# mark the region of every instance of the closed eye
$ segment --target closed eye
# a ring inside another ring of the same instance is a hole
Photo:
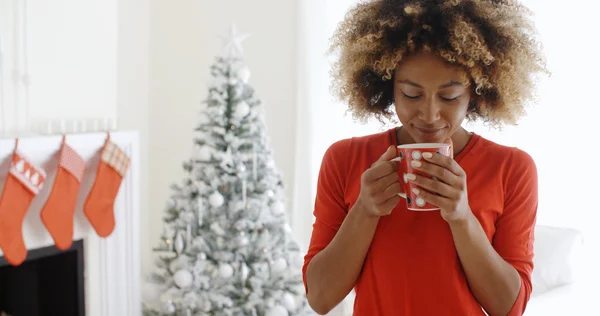
[[[450,102],[457,100],[460,96],[459,96],[452,98],[448,98],[440,97],[443,101]]]
[[[409,99],[417,99],[421,96],[419,95],[414,96],[408,95],[407,94],[403,92],[402,94],[405,95],[403,96]]]

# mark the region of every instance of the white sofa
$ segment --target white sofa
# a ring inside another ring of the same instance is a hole
[[[534,271],[532,277],[533,291],[524,316],[559,316],[600,315],[600,310],[597,306],[600,300],[600,265],[588,258],[595,252],[585,245],[582,234],[578,231],[573,229],[553,227],[538,225],[535,231],[534,256]],[[353,292],[328,315],[333,316],[352,316]]]
[[[535,243],[534,272],[532,276],[532,281],[534,289],[524,316],[600,315],[600,311],[597,306],[600,296],[600,276],[592,248],[585,243],[581,233],[573,229],[542,226],[536,226]]]

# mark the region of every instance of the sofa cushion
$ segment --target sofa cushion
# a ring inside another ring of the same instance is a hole
[[[581,253],[581,247],[583,243],[582,235],[579,231],[568,228],[562,228],[538,225],[535,230],[534,255],[534,269],[532,274],[533,296],[542,294],[563,285],[570,284],[575,281],[578,268],[579,257]]]

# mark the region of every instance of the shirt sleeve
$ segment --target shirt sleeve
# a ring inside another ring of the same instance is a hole
[[[534,161],[526,152],[513,148],[511,155],[510,162],[507,166],[504,183],[505,199],[503,212],[496,221],[496,231],[494,235],[492,244],[498,254],[516,269],[520,276],[521,282],[519,293],[511,310],[508,315],[523,315],[532,291],[531,275],[533,268],[533,251],[534,233],[538,204],[538,184],[537,169]]]
[[[326,247],[331,241],[339,229],[347,214],[348,208],[344,198],[346,173],[342,171],[344,168],[343,164],[347,161],[347,157],[343,158],[346,154],[347,144],[347,140],[335,143],[329,147],[324,156],[321,165],[318,178],[317,189],[313,214],[315,218],[312,234],[307,253],[304,258],[304,262],[302,270],[304,284],[306,293],[308,293],[306,278],[306,273],[308,265],[313,257]]]

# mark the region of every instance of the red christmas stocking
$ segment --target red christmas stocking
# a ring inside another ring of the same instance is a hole
[[[130,160],[121,149],[107,139],[106,143],[102,150],[100,162],[97,171],[95,182],[87,199],[84,206],[84,213],[100,237],[107,237],[114,231],[115,222],[113,208],[116,197],[122,180],[126,173],[129,166]]]
[[[27,210],[31,202],[41,189],[45,180],[46,176],[44,171],[35,167],[21,154],[16,149],[13,155],[9,173],[7,177],[0,201],[0,246],[8,263],[15,266],[19,265],[26,259],[27,253],[22,234],[22,225]]]
[[[85,162],[74,150],[65,143],[63,138],[63,143],[60,154],[58,169],[51,193],[41,213],[42,220],[55,242],[57,249],[66,250],[71,247],[73,236],[73,227],[75,207],[81,180],[85,167]]]

